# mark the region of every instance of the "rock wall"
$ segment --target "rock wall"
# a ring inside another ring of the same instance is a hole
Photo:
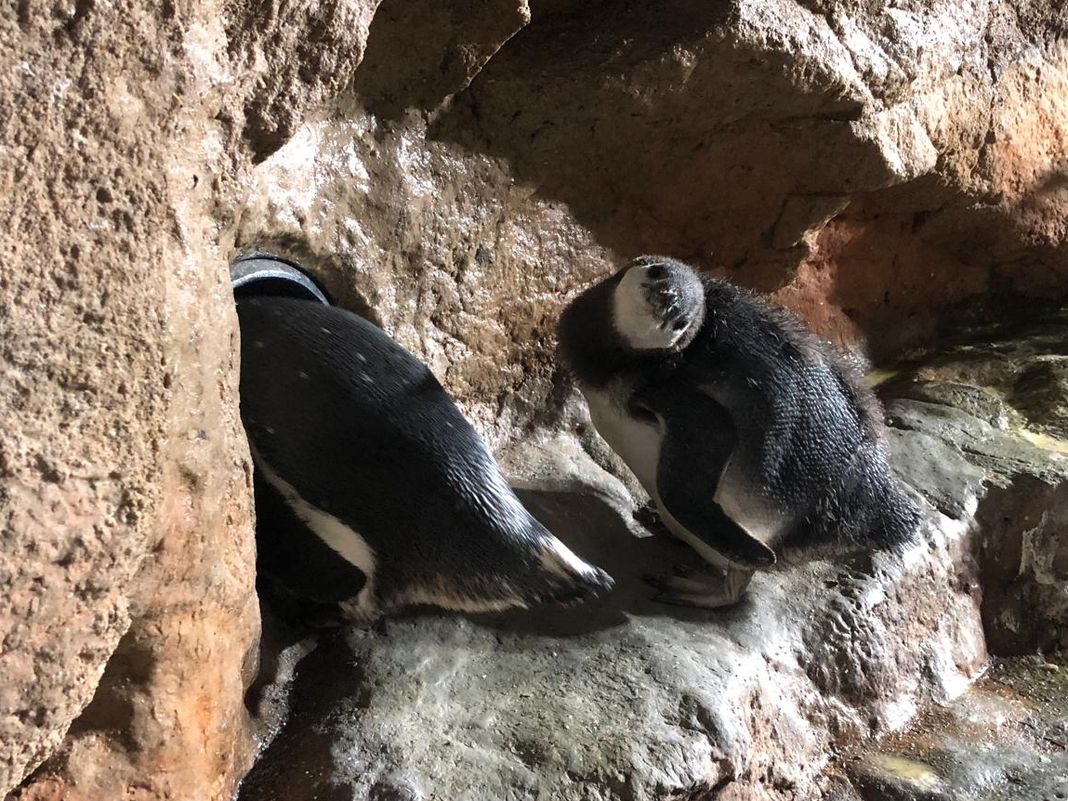
[[[1063,5],[1053,0],[960,0],[937,4],[795,0],[630,2],[329,0],[181,0],[121,8],[94,0],[17,0],[0,17],[0,249],[0,602],[0,791],[24,783],[20,797],[229,798],[256,745],[241,695],[255,668],[258,618],[253,588],[248,455],[236,417],[236,323],[228,297],[225,263],[236,247],[269,243],[307,260],[341,303],[363,311],[424,357],[497,445],[558,422],[569,392],[552,359],[552,324],[566,295],[639,251],[664,250],[771,292],[829,335],[886,356],[930,339],[939,320],[964,302],[1063,296],[1068,290],[1068,52]]]
[[[236,325],[227,279],[228,243],[219,207],[239,190],[264,138],[285,139],[305,107],[346,83],[359,60],[373,4],[309,4],[281,9],[266,3],[171,3],[126,7],[82,0],[10,4],[0,18],[0,148],[2,270],[0,274],[0,685],[0,791],[7,792],[38,768],[22,798],[230,798],[256,747],[243,702],[244,686],[255,668],[259,613],[254,592],[249,459],[237,416]]]
[[[368,56],[340,110],[322,114],[258,168],[239,227],[239,242],[285,244],[311,260],[340,299],[369,313],[425,358],[500,442],[514,435],[557,401],[550,328],[566,294],[640,252],[668,252],[767,292],[841,343],[861,342],[878,359],[931,342],[941,318],[964,307],[1065,295],[1067,283],[1068,23],[1059,4],[971,2],[928,4],[761,2],[710,3],[684,0],[656,4],[604,1],[533,4],[531,19],[471,77],[440,51],[445,38],[460,52],[486,53],[520,22],[518,14],[502,19],[476,44],[456,43],[456,7],[429,40],[417,13],[397,25],[392,4],[383,7],[388,33],[372,22]],[[421,94],[406,79],[432,73],[441,77]],[[471,84],[442,104],[441,96]]]

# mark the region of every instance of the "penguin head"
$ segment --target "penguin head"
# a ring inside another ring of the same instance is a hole
[[[632,261],[613,277],[615,285],[612,291],[612,321],[614,329],[624,344],[632,350],[644,352],[666,351],[679,352],[690,344],[702,325],[705,315],[705,291],[701,279],[693,268],[670,258],[655,256],[642,256]]]
[[[623,370],[643,366],[659,366],[689,346],[702,327],[706,314],[705,283],[694,269],[667,257],[644,256],[634,260],[620,270],[583,291],[569,303],[562,313],[557,328],[561,357],[581,384],[603,386],[610,382]]]

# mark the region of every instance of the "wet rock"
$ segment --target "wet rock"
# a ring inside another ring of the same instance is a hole
[[[1057,650],[1068,646],[1063,625],[1068,605],[1063,589],[1068,573],[1068,553],[1059,533],[1065,526],[1067,491],[1057,478],[1068,455],[1068,442],[1048,432],[1056,432],[1056,416],[1034,412],[1036,407],[1048,412],[1058,409],[1068,396],[1058,371],[1046,368],[1057,364],[1068,343],[1068,321],[1059,311],[1035,315],[1023,328],[1013,322],[982,331],[983,343],[975,342],[975,330],[902,378],[890,380],[887,392],[902,396],[888,403],[888,414],[899,430],[892,436],[902,475],[915,483],[918,472],[928,500],[940,509],[951,511],[973,496],[954,495],[951,486],[987,484],[984,502],[975,513],[978,523],[975,539],[983,589],[983,616],[988,645],[995,654],[1008,655]],[[991,466],[1013,464],[1036,466],[1037,472],[1020,474],[988,473]],[[922,441],[904,436],[904,430],[917,433],[923,429],[939,435],[908,451],[908,444]],[[1029,388],[1021,393],[1021,381]]]
[[[956,448],[940,437],[921,431],[907,431],[893,427],[888,434],[898,474],[909,484],[918,489],[928,503],[943,514],[958,519],[967,515],[974,505],[974,500],[980,493],[986,474],[983,469],[974,465]]]
[[[1068,440],[1068,408],[1064,400],[1068,395],[1068,356],[1057,354],[1037,359],[1025,365],[1013,388],[1014,403],[1034,426],[1047,430],[1051,435],[1063,440]]]
[[[980,525],[977,544],[984,590],[982,610],[988,645],[992,652],[1003,655],[1029,654],[1037,650],[1050,652],[1068,648],[1068,630],[1064,622],[1068,613],[1068,549],[1063,532],[1068,528],[1068,487],[1020,476],[1007,487],[992,487],[989,493],[989,505],[977,513]]]
[[[1063,663],[1032,656],[997,661],[979,682],[953,703],[924,712],[913,725],[873,746],[867,746],[841,760],[845,770],[863,799],[926,799],[930,801],[1000,800],[1056,801],[1068,797],[1068,672]]]
[[[892,755],[872,754],[856,760],[850,770],[853,780],[865,801],[939,801],[945,797],[943,780],[930,766],[920,761]]]
[[[1001,644],[991,610],[1028,608],[1028,621],[1012,632],[1022,647],[1063,647],[1062,640],[1037,635],[1067,630],[1062,581],[1043,571],[1063,546],[1068,458],[973,414],[987,408],[902,399],[892,402],[896,461],[911,467],[902,473],[920,495],[932,501],[920,542],[903,554],[799,562],[759,576],[742,605],[715,613],[657,605],[641,576],[697,562],[688,548],[642,528],[624,485],[595,464],[567,433],[534,440],[511,451],[506,459],[531,509],[577,552],[607,569],[618,581],[612,594],[579,607],[466,618],[425,614],[384,622],[372,630],[339,631],[298,667],[291,702],[295,715],[252,772],[242,794],[244,801],[275,798],[272,788],[283,787],[287,798],[371,798],[377,787],[402,781],[416,798],[660,799],[665,798],[948,798],[944,765],[892,750],[871,752],[836,779],[824,771],[839,750],[903,728],[920,710],[958,698],[987,665],[987,642]],[[984,358],[998,360],[1000,347],[973,344],[965,363],[945,358],[939,369],[954,377]],[[936,380],[933,366],[907,369],[903,386]],[[1049,349],[1068,343],[1068,327],[1044,341]],[[927,397],[972,399],[958,388]],[[991,552],[991,546],[1025,542],[1013,553]],[[996,388],[975,383],[974,390],[997,398]]]

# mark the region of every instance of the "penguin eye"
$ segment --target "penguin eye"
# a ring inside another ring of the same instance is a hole
[[[631,404],[631,411],[635,418],[644,422],[657,424],[658,419],[655,413],[647,407],[636,404]]]

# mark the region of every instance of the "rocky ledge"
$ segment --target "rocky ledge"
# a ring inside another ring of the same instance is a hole
[[[613,594],[581,607],[469,618],[427,614],[389,621],[372,630],[342,630],[326,637],[297,667],[289,698],[292,715],[243,786],[244,801],[319,799],[543,799],[623,801],[642,799],[857,799],[871,784],[848,749],[905,728],[920,712],[960,697],[987,666],[989,655],[1068,648],[1068,439],[1060,425],[1068,396],[1060,376],[1068,360],[1068,315],[1054,314],[1023,327],[971,332],[936,355],[883,376],[896,465],[929,508],[920,543],[902,556],[797,563],[758,577],[745,604],[726,612],[685,610],[656,604],[641,576],[694,560],[688,549],[643,527],[631,492],[593,459],[580,419],[571,433],[530,441],[512,451],[506,463],[532,509],[570,545],[617,576]]]
[[[858,787],[864,801],[1061,801],[1068,797],[1068,670],[1063,656],[1051,662],[1037,655],[995,661],[983,678],[953,703],[926,711],[910,728],[885,739],[877,749],[862,748],[841,763],[852,779],[846,787]],[[831,798],[847,801],[857,794],[848,792]]]

